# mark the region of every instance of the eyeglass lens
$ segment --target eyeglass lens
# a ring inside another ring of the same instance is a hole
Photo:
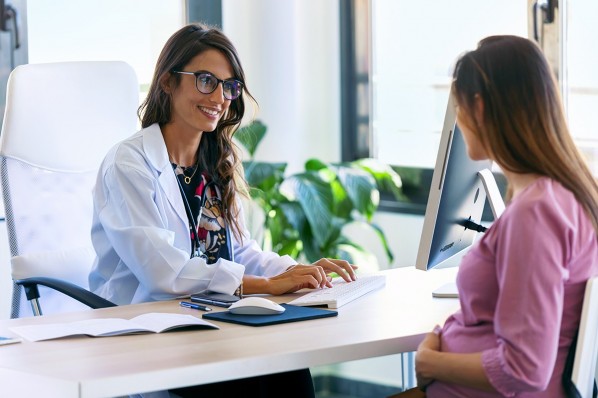
[[[209,94],[215,91],[220,81],[219,79],[209,73],[201,73],[196,75],[196,84],[198,91],[205,94]],[[222,81],[223,87],[223,94],[226,99],[231,100],[238,98],[240,96],[242,88],[242,84],[239,80],[232,79]]]

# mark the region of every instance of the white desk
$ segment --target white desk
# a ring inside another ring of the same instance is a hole
[[[27,342],[0,347],[0,396],[83,397],[110,397],[253,376],[404,352],[414,351],[424,334],[443,321],[458,308],[458,299],[433,299],[430,292],[440,285],[455,278],[456,269],[448,269],[425,272],[410,267],[386,271],[387,283],[385,288],[371,293],[340,308],[338,317],[262,327],[252,327],[216,322],[222,329],[188,331],[100,338],[74,337],[33,343]],[[101,317],[129,318],[145,312],[178,312],[201,316],[202,312],[179,307],[178,300],[134,305],[50,316],[0,321],[0,335],[12,335],[8,327],[34,323],[54,323]],[[279,302],[290,301],[287,296],[273,298]]]

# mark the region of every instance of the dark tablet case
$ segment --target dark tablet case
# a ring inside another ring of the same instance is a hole
[[[220,321],[245,325],[252,326],[263,326],[314,319],[337,316],[338,312],[336,311],[318,308],[296,306],[285,304],[280,304],[286,309],[282,314],[270,315],[248,315],[232,314],[227,311],[208,313],[203,314],[202,318],[210,320]]]

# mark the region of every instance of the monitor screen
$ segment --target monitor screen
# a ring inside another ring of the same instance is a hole
[[[484,169],[490,169],[492,165],[490,161],[474,161],[469,158],[464,140],[456,122],[456,110],[453,98],[450,94],[436,162],[433,174],[416,263],[416,269],[428,270],[439,265],[472,245],[478,232],[471,228],[471,222],[480,225],[486,199],[486,192],[482,179],[478,176],[478,172]],[[469,222],[469,229],[464,226]]]

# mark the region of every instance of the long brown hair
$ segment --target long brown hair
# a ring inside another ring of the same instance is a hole
[[[236,193],[247,194],[247,188],[237,147],[233,141],[233,136],[240,124],[245,112],[244,96],[256,103],[246,86],[245,75],[237,51],[231,42],[220,30],[199,24],[189,24],[173,34],[166,43],[159,56],[147,97],[138,109],[138,113],[143,129],[157,122],[162,126],[171,121],[171,97],[162,87],[161,81],[170,80],[172,87],[178,87],[182,76],[171,71],[182,70],[195,56],[209,49],[215,49],[221,52],[231,64],[234,74],[234,78],[242,82],[244,89],[242,95],[232,101],[226,114],[219,121],[215,131],[209,134],[203,134],[197,155],[201,168],[207,172],[214,182],[221,187],[223,204],[226,210],[224,218],[237,238],[242,238],[238,218],[239,210],[236,199]]]
[[[453,75],[452,91],[459,105],[468,115],[473,115],[475,98],[479,95],[484,105],[481,125],[473,129],[487,153],[504,169],[516,173],[531,173],[549,177],[557,181],[572,192],[585,209],[595,228],[598,232],[598,185],[573,140],[568,128],[554,75],[540,48],[530,40],[515,36],[491,36],[479,42],[477,49],[466,53],[457,61]]]

